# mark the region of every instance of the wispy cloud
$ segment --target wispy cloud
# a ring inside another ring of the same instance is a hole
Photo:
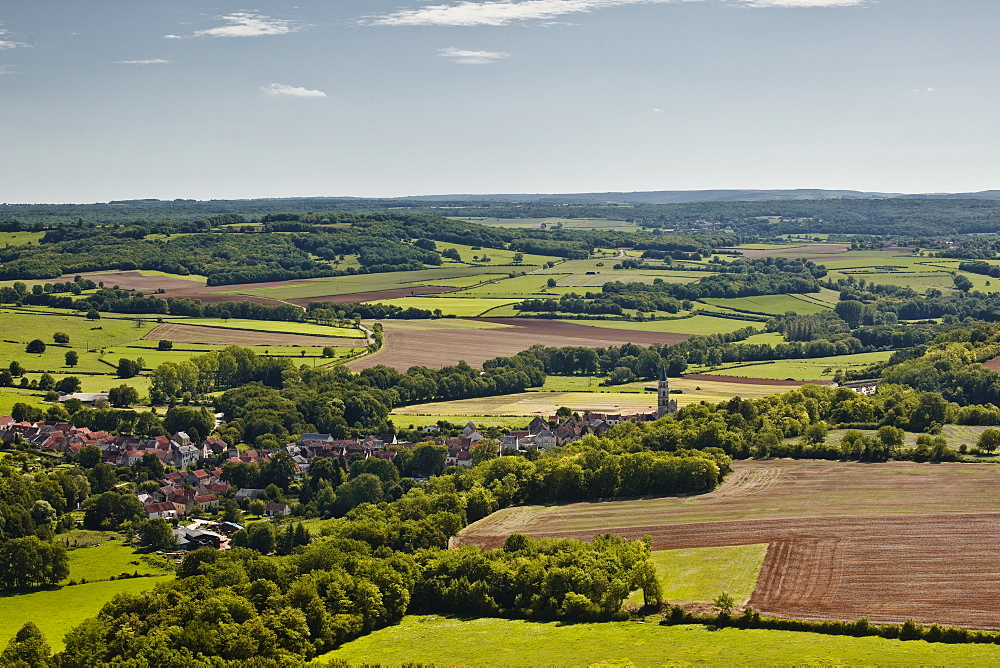
[[[171,61],[164,59],[158,59],[143,59],[129,60],[113,61],[117,64],[133,64],[140,65],[161,64],[165,64],[171,62]]]
[[[533,21],[550,22],[565,15],[591,12],[595,10],[627,5],[704,1],[700,0],[487,0],[483,1],[461,0],[451,4],[437,4],[380,15],[367,17],[360,22],[369,25],[396,26],[502,26],[520,22]],[[842,7],[866,4],[873,0],[722,0],[739,6],[752,7]]]
[[[325,92],[319,90],[315,90],[283,84],[276,83],[272,83],[261,87],[262,91],[273,96],[286,95],[296,97],[319,98],[323,98],[327,96]]]
[[[744,5],[750,7],[769,8],[767,7],[786,8],[836,7],[843,7],[856,6],[867,4],[868,0],[738,0]]]
[[[505,58],[510,57],[509,53],[484,50],[466,50],[453,47],[438,49],[438,54],[442,57],[459,64],[474,65],[489,64]]]
[[[252,12],[235,12],[217,18],[223,25],[194,32],[190,37],[247,37],[281,35],[304,30],[307,26],[291,20],[275,18]],[[181,35],[170,34],[163,36],[167,39],[183,39]]]
[[[31,45],[17,41],[13,39],[13,34],[0,26],[0,50],[4,50],[22,47],[27,47]]]

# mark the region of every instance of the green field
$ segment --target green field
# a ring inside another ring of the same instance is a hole
[[[487,266],[469,266],[454,263],[438,268],[410,271],[352,275],[319,279],[311,279],[293,282],[289,285],[261,288],[248,288],[218,293],[223,294],[257,296],[275,299],[304,299],[364,292],[410,288],[427,285],[449,285],[439,282],[476,277],[476,282],[480,282],[482,276],[493,273],[505,276],[512,270],[508,267],[501,267],[493,269]]]
[[[131,574],[135,572],[145,575],[167,575],[169,571],[153,565],[141,554],[137,554],[134,549],[126,545],[120,539],[86,547],[70,549],[68,553],[70,568],[69,580],[81,581],[84,577],[87,581],[105,580],[123,573]],[[68,540],[73,544],[72,534],[57,536],[57,542]],[[77,533],[102,533],[107,536],[106,532],[73,532]]]
[[[36,243],[44,236],[44,232],[23,232],[4,232],[0,233],[0,246],[16,246]]]
[[[482,247],[475,250],[472,246],[440,241],[437,244],[438,251],[454,248],[460,255],[463,263],[456,263],[448,258],[444,258],[445,266],[462,266],[462,264],[472,265],[480,268],[501,265],[508,265],[523,266],[527,270],[533,269],[550,261],[558,261],[562,258],[555,256],[538,255],[527,253],[520,253],[523,257],[520,263],[515,264],[513,258],[517,251]],[[488,262],[475,261],[474,257],[482,258],[483,254],[489,258]],[[504,267],[509,271],[515,267]]]
[[[767,362],[758,362],[727,365],[710,369],[688,369],[692,373],[700,373],[751,378],[782,380],[789,379],[803,381],[831,381],[837,370],[860,369],[889,359],[893,351],[878,351],[880,352],[863,353],[806,359],[782,360]]]
[[[420,664],[476,666],[582,666],[586,665],[653,666],[700,664],[722,665],[994,665],[1000,662],[1000,648],[992,645],[951,645],[918,641],[900,641],[871,637],[859,638],[784,631],[711,629],[701,626],[664,627],[654,623],[621,622],[580,624],[537,623],[496,619],[461,620],[434,616],[407,616],[399,625],[380,630],[351,642],[323,656],[319,660],[340,660],[352,665],[389,665]]]
[[[783,294],[735,298],[705,298],[701,300],[708,304],[725,308],[759,312],[774,315],[781,315],[792,310],[801,315],[809,315],[830,310],[831,306],[822,303],[799,295]]]
[[[393,305],[403,308],[416,308],[434,311],[440,309],[444,315],[451,315],[459,317],[477,317],[492,309],[512,304],[520,300],[512,299],[496,299],[468,297],[468,298],[448,296],[420,296],[416,297],[406,297],[384,300],[376,300],[380,303]]]
[[[204,318],[190,318],[178,322],[177,324],[196,325],[232,329],[255,331],[287,333],[334,337],[353,338],[363,338],[365,334],[356,328],[331,326],[305,322],[292,322],[270,321],[238,319]]]
[[[722,592],[727,592],[741,605],[752,596],[767,549],[767,543],[734,546],[665,550],[652,551],[651,557],[656,565],[663,592],[663,599],[672,603],[710,602]]]
[[[421,428],[427,426],[434,425],[441,420],[454,424],[463,426],[470,421],[474,423],[479,427],[497,427],[509,429],[524,429],[529,418],[519,416],[509,417],[487,416],[457,415],[426,415],[409,413],[405,407],[392,411],[390,418],[397,429],[404,428]]]
[[[102,606],[119,593],[134,593],[151,589],[158,583],[170,580],[173,576],[165,575],[112,581],[96,582],[81,585],[69,586],[23,594],[0,597],[0,646],[5,646],[23,624],[31,620],[37,625],[54,651],[61,650],[65,633],[86,618],[96,615]]]
[[[699,335],[730,332],[750,326],[763,331],[764,323],[730,318],[722,318],[703,315],[696,315],[690,318],[662,319],[651,321],[599,320],[563,320],[567,322],[591,326],[632,331],[641,331]]]
[[[636,232],[640,229],[638,225],[627,221],[586,218],[518,218],[514,219],[500,218],[470,218],[458,217],[457,220],[472,220],[485,225],[513,228],[530,229],[542,229],[543,224],[550,229],[560,224],[564,229],[598,230],[607,230]]]

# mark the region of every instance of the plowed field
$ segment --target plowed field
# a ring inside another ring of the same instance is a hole
[[[630,342],[642,345],[653,343],[674,343],[688,339],[688,335],[639,331],[619,330],[541,319],[517,318],[480,318],[473,321],[484,324],[489,329],[473,329],[466,326],[459,328],[447,319],[435,320],[435,327],[427,328],[426,323],[418,322],[419,330],[404,321],[383,321],[386,345],[383,351],[348,366],[355,371],[381,364],[404,370],[415,365],[439,368],[464,360],[475,367],[494,357],[513,355],[534,345],[598,347],[623,344]]]
[[[652,536],[654,549],[704,547],[766,543],[770,544],[750,605],[764,613],[806,619],[855,619],[864,615],[874,621],[899,622],[911,617],[919,622],[1000,629],[1000,562],[996,545],[1000,519],[996,467],[983,465],[921,465],[909,464],[857,465],[783,460],[779,462],[737,462],[731,480],[711,494],[696,497],[511,509],[466,528],[458,541],[496,547],[511,532],[586,539],[607,531],[630,537]]]

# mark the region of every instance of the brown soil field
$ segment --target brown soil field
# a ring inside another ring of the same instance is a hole
[[[455,291],[460,288],[426,285],[403,288],[364,292],[359,292],[337,295],[287,300],[288,302],[305,307],[311,302],[325,302],[348,303],[391,299],[416,295],[433,294],[442,294]]]
[[[513,355],[534,345],[598,347],[623,344],[629,342],[645,345],[652,343],[674,343],[687,339],[687,335],[609,329],[541,319],[517,318],[480,318],[473,321],[507,326],[487,329],[452,328],[447,319],[434,321],[439,327],[415,329],[407,327],[406,321],[384,321],[385,345],[383,351],[348,365],[351,370],[356,371],[382,364],[403,370],[415,365],[439,368],[464,360],[471,365],[479,367],[484,361],[498,356]]]
[[[686,374],[681,377],[690,380],[710,381],[715,380],[721,382],[752,385],[769,385],[797,387],[807,384],[824,385],[829,385],[833,383],[829,381],[794,381],[774,379],[764,379],[719,375],[697,374]]]
[[[983,366],[993,371],[1000,372],[1000,357],[998,357],[983,363]]]
[[[175,324],[162,324],[142,338],[149,340],[167,340],[179,343],[198,343],[214,345],[236,345],[255,346],[264,345],[287,346],[342,346],[346,347],[364,345],[364,339],[313,336],[296,334],[252,331],[193,325]]]
[[[651,535],[654,549],[664,549],[769,543],[769,548],[750,605],[763,613],[805,619],[855,619],[864,615],[873,621],[899,622],[911,617],[919,622],[1000,629],[1000,563],[996,558],[996,533],[1000,526],[1000,471],[992,465],[857,464],[782,460],[767,462],[736,462],[728,482],[710,494],[688,497],[507,509],[468,527],[455,542],[498,547],[509,532],[589,540],[596,534],[609,532],[633,538]]]
[[[169,291],[186,289],[205,290],[204,284],[195,281],[161,276],[144,276],[136,271],[86,273],[84,277],[97,283],[103,282],[106,287],[111,287],[116,285],[122,289],[142,291],[148,296],[152,296],[156,290],[162,288]],[[65,275],[53,280],[58,281],[73,281],[75,275]]]

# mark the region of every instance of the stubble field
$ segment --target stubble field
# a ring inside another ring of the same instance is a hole
[[[810,619],[855,619],[863,615],[874,621],[899,622],[911,617],[919,622],[1000,629],[1000,567],[995,558],[995,534],[1000,525],[1000,468],[986,464],[868,464],[785,460],[764,462],[735,462],[733,475],[719,489],[707,495],[506,509],[466,528],[459,540],[494,548],[511,532],[586,539],[608,531],[633,538],[650,535],[655,549],[689,548],[766,543],[770,545],[750,605],[766,614]]]

